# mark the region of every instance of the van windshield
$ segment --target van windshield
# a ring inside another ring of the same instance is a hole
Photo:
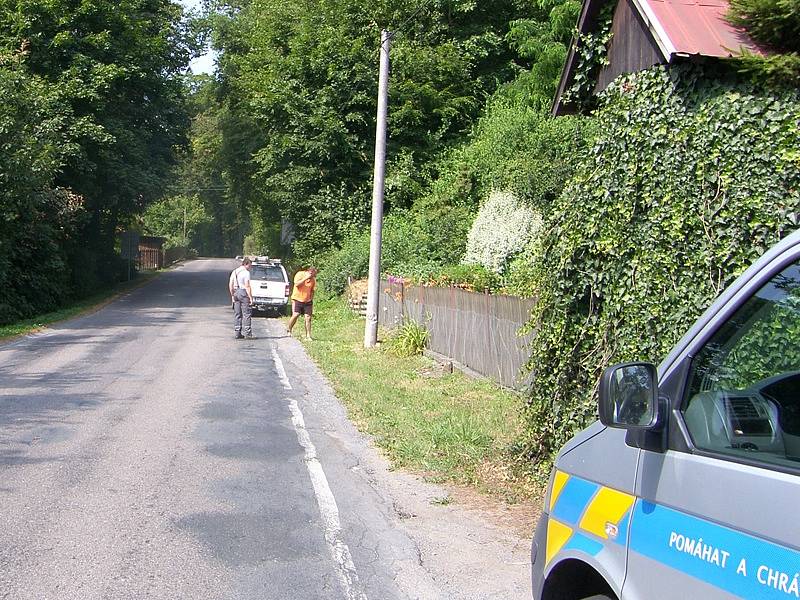
[[[279,266],[265,265],[253,265],[250,272],[251,280],[255,280],[280,282],[284,282],[284,278],[282,270]]]
[[[776,275],[740,306],[700,349],[693,360],[686,402],[683,412],[687,427],[696,446],[709,451],[733,455],[770,464],[788,465],[794,470],[800,462],[800,263],[795,263]]]

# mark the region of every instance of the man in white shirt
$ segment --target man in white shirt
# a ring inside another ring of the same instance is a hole
[[[235,339],[255,339],[252,333],[251,323],[253,298],[250,283],[250,274],[251,262],[249,258],[242,259],[242,265],[233,271],[229,279],[229,291],[234,304],[234,319]]]

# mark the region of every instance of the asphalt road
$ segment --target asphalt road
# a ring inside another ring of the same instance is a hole
[[[333,599],[439,598],[421,566],[415,543],[396,527],[391,502],[377,491],[352,455],[337,440],[336,426],[325,415],[338,409],[319,400],[319,381],[307,378],[308,360],[297,341],[286,337],[277,319],[254,318],[256,340],[234,341],[226,284],[233,260],[197,260],[169,272],[97,312],[0,346],[0,599],[186,598]]]

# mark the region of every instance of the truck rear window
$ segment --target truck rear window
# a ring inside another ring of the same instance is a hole
[[[251,280],[271,281],[278,282],[285,282],[281,268],[277,266],[263,265],[253,265],[251,268]]]

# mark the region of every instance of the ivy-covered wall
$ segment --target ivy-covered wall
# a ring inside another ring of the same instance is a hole
[[[526,407],[529,453],[545,467],[555,450],[596,416],[596,384],[605,365],[634,358],[658,362],[715,296],[768,247],[799,225],[800,217],[800,95],[796,89],[771,91],[753,86],[717,68],[686,65],[667,71],[661,67],[620,78],[603,93],[597,114],[599,135],[547,219],[540,258],[533,269],[533,285],[540,297],[529,326],[537,331],[530,365],[536,380]]]

